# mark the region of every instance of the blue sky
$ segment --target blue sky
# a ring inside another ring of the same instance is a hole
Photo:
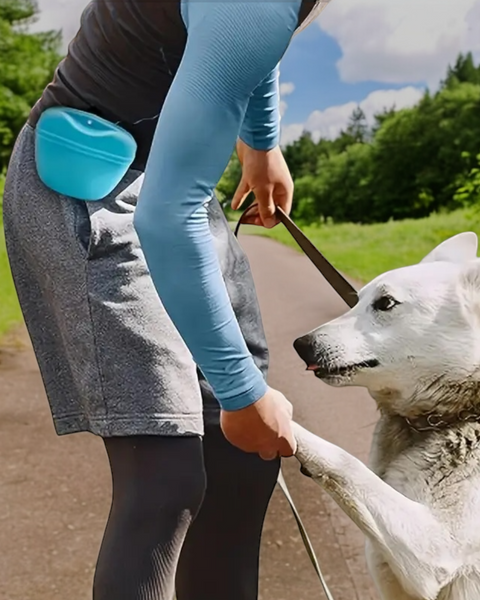
[[[400,89],[408,85],[414,85],[422,88],[428,85],[426,81],[406,82],[395,84],[385,83],[380,81],[368,80],[353,83],[342,81],[336,63],[342,56],[342,50],[335,38],[320,29],[320,27],[310,26],[299,35],[292,43],[282,61],[280,82],[292,82],[295,87],[295,93],[289,94],[288,107],[284,119],[285,124],[305,121],[313,110],[323,110],[329,107],[354,101],[359,103],[372,92],[379,90]]]
[[[434,91],[445,74],[447,65],[455,60],[459,52],[471,51],[480,60],[480,0],[322,0],[326,7],[314,22],[295,36],[281,63],[281,82],[282,144],[288,143],[299,137],[304,130],[310,131],[314,138],[336,136],[347,123],[352,111],[360,104],[370,122],[376,113],[392,107],[401,108],[411,106],[418,101],[427,86]],[[34,29],[62,28],[66,43],[73,37],[78,27],[81,12],[87,4],[87,0],[38,0],[42,15]]]

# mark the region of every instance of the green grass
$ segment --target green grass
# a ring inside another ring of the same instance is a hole
[[[0,173],[0,337],[15,325],[22,321],[22,317],[18,302],[9,266],[5,245],[5,241],[3,229],[2,204],[1,200],[3,189],[3,180]]]
[[[385,271],[416,263],[432,250],[436,245],[451,236],[464,231],[473,231],[480,236],[480,212],[472,210],[460,210],[447,214],[437,214],[424,219],[399,221],[382,224],[365,225],[343,224],[305,226],[301,229],[311,240],[338,269],[360,282],[366,283]],[[266,230],[259,227],[242,226],[242,232],[267,236],[299,250],[298,246],[282,224],[271,230]]]

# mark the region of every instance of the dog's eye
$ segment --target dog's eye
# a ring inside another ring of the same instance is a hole
[[[384,295],[386,296],[382,296],[375,300],[372,306],[374,310],[383,311],[388,311],[394,308],[398,303],[394,298],[388,295]]]

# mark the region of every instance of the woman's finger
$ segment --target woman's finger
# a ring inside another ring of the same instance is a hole
[[[251,190],[250,186],[244,178],[242,178],[236,190],[233,198],[231,204],[231,209],[236,210],[241,207],[243,203],[248,196]]]
[[[264,460],[272,460],[276,459],[279,455],[278,451],[268,451],[264,450],[266,451],[260,451],[259,453],[260,457]]]
[[[258,205],[252,204],[247,210],[247,211],[242,219],[242,223],[252,225],[262,225],[262,222],[258,212]]]
[[[273,194],[274,188],[270,185],[253,190],[258,204],[259,215],[264,227],[269,228],[274,227],[278,222],[275,215],[276,211],[276,207]]]

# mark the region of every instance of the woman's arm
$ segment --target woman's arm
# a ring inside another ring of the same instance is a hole
[[[280,140],[280,115],[279,108],[280,104],[279,83],[279,69],[277,65],[257,87],[250,98],[240,133],[240,137],[244,143],[256,150],[260,150],[265,151],[270,150],[279,144]]]
[[[286,49],[297,25],[300,0],[273,2],[239,1],[214,2],[194,0],[182,3],[182,13],[188,32],[186,49],[180,66],[161,112],[134,221],[154,284],[164,306],[224,409],[236,410],[254,403],[265,394],[268,387],[247,348],[229,300],[210,233],[206,207],[230,157],[244,120],[251,94],[275,68]],[[259,140],[269,137],[267,126],[264,134],[258,130]]]

